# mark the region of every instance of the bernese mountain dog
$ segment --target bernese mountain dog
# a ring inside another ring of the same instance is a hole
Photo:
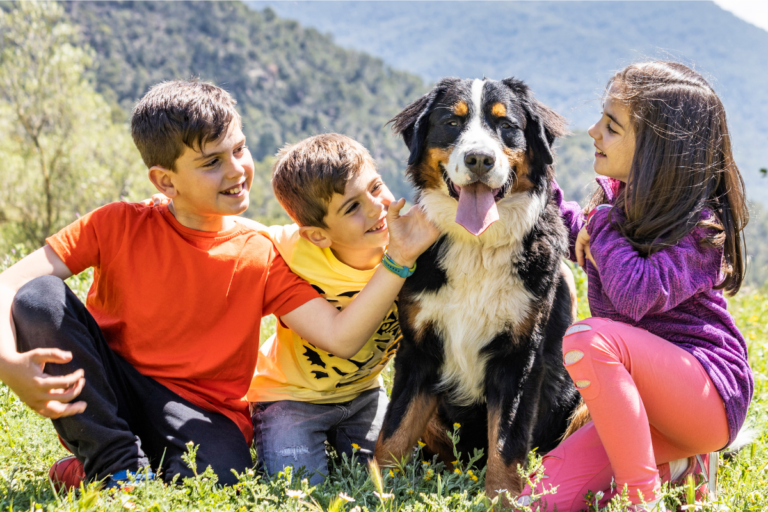
[[[432,91],[412,103],[392,120],[394,132],[401,134],[410,151],[407,174],[417,190],[417,201],[441,232],[439,240],[417,260],[417,271],[407,279],[398,299],[402,337],[395,362],[395,375],[390,403],[376,447],[375,457],[383,467],[410,455],[419,437],[444,461],[452,462],[452,445],[446,434],[456,422],[461,424],[459,450],[466,455],[481,447],[487,456],[486,490],[490,497],[505,489],[515,497],[523,487],[516,466],[525,466],[531,448],[546,452],[557,446],[580,399],[562,363],[562,337],[573,320],[573,298],[561,259],[567,254],[567,234],[551,195],[554,140],[565,133],[565,119],[535,99],[524,82],[511,78],[500,81],[447,78],[439,82]]]

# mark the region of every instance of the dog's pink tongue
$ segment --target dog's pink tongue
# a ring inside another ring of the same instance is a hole
[[[484,232],[491,224],[499,219],[499,216],[492,189],[483,183],[476,182],[462,187],[459,194],[458,208],[455,221],[477,237]]]

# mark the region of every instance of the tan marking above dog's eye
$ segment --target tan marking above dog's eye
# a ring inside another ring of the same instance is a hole
[[[496,117],[504,117],[507,113],[505,105],[503,103],[497,102],[492,106],[491,113]]]
[[[466,102],[462,100],[456,103],[453,108],[454,114],[458,115],[459,116],[463,116],[467,115],[468,111],[468,106]]]

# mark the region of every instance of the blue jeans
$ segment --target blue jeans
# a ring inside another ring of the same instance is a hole
[[[259,403],[254,404],[252,418],[254,429],[254,441],[257,447],[259,467],[269,475],[277,474],[287,466],[305,467],[309,474],[310,485],[316,485],[322,482],[329,472],[325,446],[325,440],[340,454],[344,453],[351,458],[354,444],[359,446],[357,453],[359,459],[365,461],[373,457],[373,453],[388,403],[387,395],[383,387],[364,392],[352,401],[332,404],[317,404],[294,401],[283,401]]]

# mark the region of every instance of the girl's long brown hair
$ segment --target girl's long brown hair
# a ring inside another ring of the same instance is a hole
[[[612,77],[606,89],[613,98],[623,101],[629,108],[636,146],[627,184],[614,203],[626,213],[626,221],[616,225],[625,237],[641,254],[648,255],[675,244],[698,226],[709,228],[704,243],[724,249],[723,280],[715,289],[724,289],[731,295],[738,291],[744,278],[746,253],[742,232],[749,219],[743,179],[734,161],[724,107],[712,88],[702,76],[682,64],[658,61],[630,65]],[[605,202],[605,195],[598,189],[589,206]],[[702,220],[702,212],[705,208],[715,213],[714,219]]]

